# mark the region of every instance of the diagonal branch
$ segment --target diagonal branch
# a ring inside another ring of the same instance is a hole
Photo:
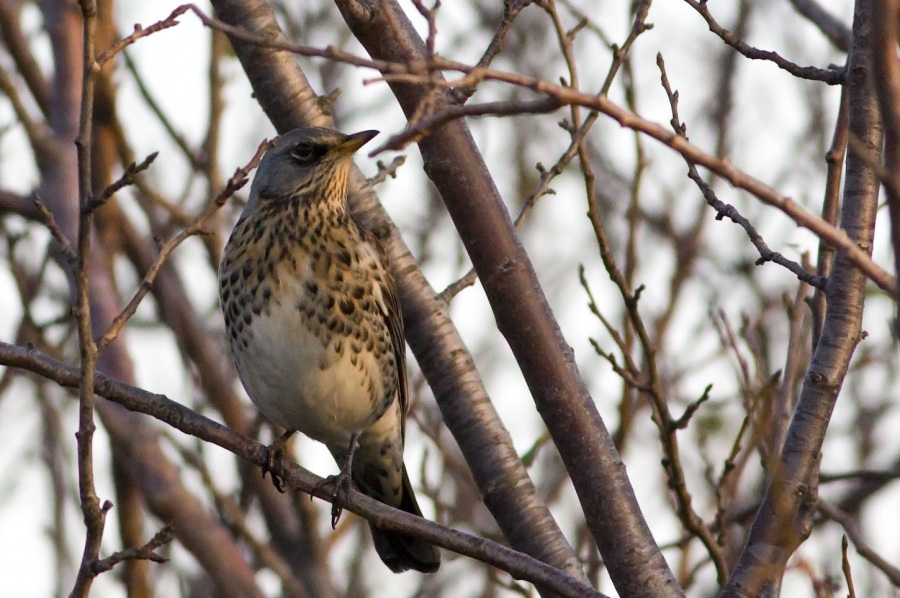
[[[495,542],[452,529],[393,508],[352,490],[346,503],[347,509],[375,523],[381,528],[417,536],[442,547],[485,562],[507,571],[517,578],[548,588],[562,596],[577,598],[605,598],[600,593],[556,568]],[[267,464],[269,459],[266,447],[164,396],[131,386],[95,371],[91,382],[97,394],[132,411],[149,415],[180,431],[221,447],[261,467]],[[16,346],[0,341],[0,364],[26,370],[53,381],[63,387],[78,388],[82,382],[79,369],[52,358],[36,350]],[[321,484],[322,478],[291,462],[283,460],[276,464],[276,471],[293,487],[327,501],[332,499],[331,492]]]
[[[700,14],[707,23],[709,29],[727,44],[746,57],[753,60],[764,60],[772,62],[780,68],[797,77],[826,83],[830,85],[838,85],[843,83],[845,78],[845,70],[823,69],[816,67],[802,67],[782,57],[776,52],[758,49],[746,43],[716,21],[709,10],[707,0],[686,0],[684,1]]]
[[[818,497],[818,479],[820,452],[829,421],[857,344],[861,338],[861,326],[865,294],[865,278],[845,252],[836,257],[826,290],[827,302],[824,325],[810,362],[780,456],[772,465],[769,483],[750,530],[748,538],[730,579],[719,596],[744,597],[764,595],[779,587],[789,557],[809,535]],[[848,59],[848,71],[855,74],[847,82],[849,114],[849,136],[858,138],[867,152],[877,153],[883,142],[876,101],[872,88],[871,48],[871,30],[876,22],[872,0],[857,0],[853,25],[853,46]],[[840,222],[861,251],[871,252],[880,180],[875,169],[854,151],[846,159],[846,174]]]
[[[898,48],[900,21],[900,0],[876,0],[874,10],[878,17],[873,27],[873,59],[874,81],[885,130],[884,159],[884,169],[887,179],[883,181],[887,198],[888,210],[891,226],[891,238],[895,262],[895,271],[900,271],[900,177],[900,115],[900,58],[898,58]],[[900,322],[895,322],[895,334],[900,335]],[[896,294],[894,299],[900,299],[900,294]]]
[[[513,547],[567,572],[578,579],[585,579],[580,562],[537,492],[487,392],[473,359],[450,318],[449,307],[429,284],[394,225],[359,171],[354,171],[351,180],[351,209],[364,225],[378,236],[389,254],[402,305],[406,338],[435,396],[444,421],[456,440],[479,488],[484,503]],[[295,47],[286,41],[270,6],[261,0],[216,0],[214,6],[223,23],[261,106],[277,129],[283,133],[297,126],[331,125],[330,119],[323,114],[317,96],[292,55],[272,48]],[[252,30],[235,27],[226,23],[239,24]]]
[[[745,217],[732,205],[726,204],[718,198],[712,188],[699,174],[693,162],[687,161],[688,167],[688,176],[700,189],[706,201],[716,212],[716,220],[721,220],[726,217],[743,228],[751,242],[760,254],[760,258],[755,263],[759,266],[771,261],[784,267],[794,274],[799,280],[819,289],[824,289],[826,280],[809,272],[798,263],[785,257],[781,253],[771,250],[765,241],[749,220]],[[674,131],[687,140],[687,126],[681,122],[678,112],[678,92],[671,89],[661,52],[657,56],[657,63],[661,73],[661,81],[669,99],[672,115],[671,123]]]
[[[264,140],[258,147],[254,155],[246,165],[237,169],[226,185],[216,197],[194,220],[189,226],[178,233],[162,247],[152,266],[147,271],[138,289],[120,314],[116,316],[105,333],[97,341],[97,350],[102,350],[114,340],[127,322],[136,312],[139,305],[145,296],[149,293],[153,283],[170,254],[186,239],[201,232],[205,224],[212,216],[232,195],[246,184],[248,175],[258,164],[266,150],[270,148],[275,143]]]
[[[133,33],[116,42],[110,47],[105,50],[97,57],[96,61],[99,66],[103,65],[128,46],[134,43],[138,40],[168,28],[176,26],[178,23],[177,18],[189,9],[189,5],[181,5],[172,11],[168,17],[145,28],[139,24],[135,24]]]
[[[441,127],[436,133],[418,142],[427,173],[438,189],[483,284],[499,328],[513,351],[540,414],[557,446],[576,489],[589,526],[607,564],[617,590],[623,595],[652,594],[659,596],[676,596],[681,594],[647,526],[617,452],[546,301],[529,258],[519,242],[505,206],[464,121],[456,120]],[[372,6],[347,0],[336,2],[351,30],[372,57],[387,63],[418,64],[426,59],[426,46],[398,5],[388,0]],[[444,110],[449,103],[442,94],[432,93],[437,75],[417,84],[387,79],[409,121],[414,118],[423,102],[432,102],[435,109]]]

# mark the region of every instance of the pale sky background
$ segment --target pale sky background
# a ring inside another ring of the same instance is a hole
[[[605,339],[588,310],[575,265],[585,257],[584,247],[596,247],[586,219],[582,183],[576,171],[553,182],[556,194],[542,199],[522,237],[608,428],[615,428],[619,381],[591,349],[587,336]],[[34,465],[34,439],[40,435],[40,415],[26,396],[9,395],[0,405],[0,438],[6,439],[0,455],[0,537],[17,539],[0,543],[0,576],[4,596],[48,596],[54,586],[51,545],[47,538],[49,485],[44,469]],[[731,162],[817,212],[823,192],[824,159],[819,172],[794,172],[791,167],[797,147],[783,139],[801,133],[806,123],[804,89],[820,84],[796,85],[772,64],[740,58],[735,111],[743,115],[732,130]],[[663,124],[670,119],[668,100],[659,84],[655,53],[663,52],[671,84],[681,92],[680,110],[693,143],[712,152],[712,129],[704,123],[709,95],[706,54],[721,43],[690,8],[681,2],[657,1],[648,18],[657,28],[642,35],[632,52],[638,82],[640,115]],[[205,131],[207,115],[206,81],[209,33],[188,13],[179,26],[142,40],[129,50],[157,100],[179,130],[197,147]],[[543,431],[528,390],[495,324],[479,285],[456,297],[451,307],[461,333],[478,358],[488,390],[520,453],[528,450]],[[251,97],[249,86],[236,60],[226,61],[225,113],[220,164],[226,177],[248,160],[262,138],[275,132]],[[130,77],[121,72],[119,110],[138,156],[161,150],[149,176],[166,192],[183,195],[188,172],[162,129],[139,98]],[[786,1],[769,0],[755,13],[767,26],[752,28],[751,44],[820,66],[844,60],[811,25],[795,15]],[[127,333],[140,386],[189,405],[194,402],[194,391],[169,333],[130,326]],[[384,84],[362,85],[374,73],[343,67],[342,95],[336,108],[342,130],[381,129],[372,148],[403,128],[404,120]],[[659,453],[633,447],[624,456],[638,498],[659,544],[666,544],[682,534],[659,487]],[[718,304],[711,307],[699,289],[688,289],[696,310],[678,314],[670,339],[677,339],[684,364],[699,363],[716,348],[693,342],[695,330],[713,309],[723,309],[735,323],[752,303],[746,288],[723,289]],[[423,222],[425,186],[417,150],[412,146],[397,178],[378,188],[383,203],[410,240]],[[647,203],[680,201],[691,215],[702,198],[685,175],[683,160],[649,139],[644,143],[653,166],[644,185]],[[756,218],[769,210],[750,197],[720,184],[718,196],[754,221],[772,248],[798,261],[801,251],[815,251],[816,240],[784,217]],[[898,488],[882,491],[865,512],[861,527],[874,548],[892,563],[900,563]],[[474,62],[488,40],[466,37],[467,25],[474,17],[471,6],[447,1],[440,11],[438,50],[452,59]],[[178,249],[175,256],[195,304],[206,310],[210,327],[221,327],[214,274],[201,262],[199,242],[191,239]],[[516,192],[509,180],[509,119],[473,122],[473,132],[504,198],[511,203]],[[13,130],[0,141],[0,186],[27,194],[37,181],[21,130]],[[737,226],[727,221],[707,225],[708,250],[718,260],[704,262],[712,279],[721,265],[755,259],[755,250]],[[712,402],[726,404],[734,395],[734,376],[720,360],[698,370],[681,385],[687,403],[713,382]],[[163,1],[118,4],[118,21],[123,34],[166,17],[179,2]],[[833,525],[797,552],[819,567],[840,573],[840,531]],[[582,34],[579,51],[599,57],[595,65],[581,62],[582,89],[598,89],[609,67],[609,54],[592,35]],[[590,135],[626,149],[606,157],[625,166],[634,159],[632,134],[602,116]],[[642,272],[644,310],[658,308],[666,298],[662,281],[672,258],[660,250],[657,272]],[[878,298],[868,301],[864,324],[872,342],[885,340],[891,302]],[[603,15],[593,15],[613,41],[624,40],[627,3],[603,2]],[[325,448],[305,440],[299,443],[300,463],[322,476],[337,471]],[[842,435],[832,434],[825,442],[823,471],[840,471],[853,464]],[[418,581],[412,576],[392,576],[386,569],[373,567],[373,587],[389,588],[394,596],[407,596]],[[447,258],[424,269],[432,285],[439,291],[469,268]],[[898,452],[900,422],[894,410],[886,415],[877,432],[886,461]],[[19,318],[16,294],[0,291],[0,339],[9,340]],[[758,280],[773,288],[796,289],[790,273],[771,264],[753,271]],[[585,264],[595,296],[617,299],[597,257]],[[533,150],[536,160],[551,165],[565,146],[565,135],[555,135]],[[808,578],[788,571],[783,596],[811,596]],[[453,257],[459,243],[445,227],[432,238],[430,246]],[[97,578],[92,596],[123,597],[123,589],[107,575]],[[84,535],[78,510],[69,511],[69,541],[79,555]],[[103,555],[118,549],[114,508],[107,525]],[[856,387],[875,396],[898,392],[878,380],[865,380]],[[853,6],[849,0],[821,1],[849,24]],[[95,439],[95,461],[102,470],[109,458],[102,429]],[[731,23],[731,3],[713,2],[712,7],[721,24]],[[839,401],[831,429],[841,431],[851,424]],[[881,230],[875,259],[890,268],[885,235]],[[638,423],[639,437],[656,439],[656,429],[646,417]],[[835,114],[840,91],[833,87],[824,94],[828,113]],[[357,163],[367,175],[376,173],[375,160],[361,153]],[[463,558],[445,564],[446,580],[466,567]],[[114,496],[109,478],[98,477],[100,498]],[[572,491],[553,511],[579,508]],[[6,101],[0,101],[0,125],[14,119]],[[191,568],[192,558],[176,547],[173,561]],[[699,463],[687,438],[681,442],[686,461]],[[0,290],[12,284],[5,263],[0,262]],[[74,444],[77,414],[72,400],[69,440]],[[26,8],[32,29],[38,29],[40,16],[34,7]],[[214,446],[208,452],[227,465],[230,456]],[[413,427],[407,445],[414,448],[421,440]],[[562,111],[544,119],[548,127],[562,117]],[[621,90],[615,86],[610,97],[621,104]],[[149,300],[137,315],[154,313]],[[177,589],[161,587],[158,595],[177,594]],[[488,85],[476,100],[490,99]],[[708,566],[701,577],[708,580],[713,571]],[[35,247],[42,247],[46,239],[34,238]],[[463,578],[459,596],[468,596]],[[608,580],[600,590],[613,594]],[[394,153],[377,156],[388,163]],[[850,563],[861,564],[853,550]],[[188,484],[200,483],[187,472]],[[502,56],[494,66],[505,69]]]

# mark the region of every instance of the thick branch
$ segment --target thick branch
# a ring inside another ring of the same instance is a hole
[[[448,306],[428,283],[394,225],[359,171],[352,175],[352,209],[365,226],[377,234],[389,253],[403,309],[406,338],[436,398],[445,422],[461,448],[486,505],[513,546],[580,579],[586,579],[577,558],[545,505],[541,502],[509,436],[488,396],[471,356],[450,319]],[[242,27],[226,29],[254,89],[256,98],[277,129],[282,132],[304,125],[331,125],[330,120],[322,114],[319,102],[293,56],[258,42],[269,40],[276,47],[290,46],[279,29],[270,6],[260,1],[215,0],[214,7],[222,20]]]
[[[291,44],[280,39],[270,41],[238,27],[231,27],[209,18],[197,9],[193,8],[204,23],[254,47],[276,48],[306,56],[317,56],[357,66],[382,70],[385,80],[394,85],[406,83],[452,89],[469,86],[485,80],[498,81],[533,90],[553,97],[563,105],[577,105],[586,107],[613,118],[622,126],[635,130],[655,139],[677,151],[686,159],[710,170],[736,187],[747,191],[764,203],[776,207],[802,227],[807,229],[836,249],[845,252],[849,260],[869,276],[877,286],[892,294],[896,294],[899,288],[896,278],[872,261],[871,257],[854,244],[844,231],[815,216],[795,201],[736,167],[727,160],[705,152],[658,124],[645,119],[613,102],[605,95],[584,93],[570,87],[518,74],[473,67],[436,56],[430,62],[420,58],[403,62],[384,60],[368,60],[330,47],[324,50]],[[278,123],[294,122],[290,112],[278,113],[274,109],[281,106],[280,102],[265,110],[279,130],[284,130]],[[464,77],[451,82],[432,77],[432,72],[441,70],[465,73]],[[450,107],[445,104],[431,107],[435,114]]]
[[[515,355],[538,408],[562,456],[574,484],[591,529],[618,591],[624,595],[681,595],[642,516],[620,458],[576,367],[572,353],[551,313],[530,262],[516,235],[512,222],[464,121],[449,122],[419,142],[427,173],[438,188],[484,286],[499,327]],[[425,45],[397,4],[387,1],[377,5],[338,0],[338,6],[356,36],[373,58],[394,63],[411,63],[426,59]],[[388,80],[408,119],[414,118],[422,102],[428,101],[437,110],[447,109],[446,97],[425,85],[412,85]]]
[[[561,596],[603,598],[602,594],[551,566],[500,544],[446,527],[389,507],[356,491],[351,491],[346,509],[375,522],[379,527],[420,536],[432,543],[493,565],[509,572],[516,578],[549,588]],[[132,411],[149,415],[178,430],[219,446],[260,467],[268,463],[268,451],[264,446],[164,396],[131,386],[95,371],[92,382],[97,394]],[[0,342],[0,364],[27,370],[69,388],[78,388],[81,383],[80,370],[34,350]],[[320,483],[322,479],[289,460],[276,464],[276,471],[293,487],[325,500],[332,500],[330,489]]]
[[[764,595],[779,585],[789,557],[810,533],[817,500],[819,459],[825,432],[855,348],[860,339],[865,286],[864,275],[841,253],[836,257],[826,290],[827,304],[823,329],[806,374],[801,392],[780,457],[770,472],[771,479],[750,531],[747,542],[722,596],[747,597]],[[867,151],[877,155],[882,143],[882,133],[876,101],[871,88],[871,63],[870,31],[875,21],[872,0],[857,0],[853,26],[853,44],[848,63],[849,135],[858,138]],[[879,179],[872,165],[852,152],[848,155],[841,218],[842,226],[862,251],[871,252],[879,186]]]
[[[873,25],[873,79],[885,128],[884,169],[890,180],[884,180],[891,226],[891,237],[895,261],[895,269],[900,269],[900,59],[898,59],[898,27],[900,27],[900,0],[876,0],[873,13],[879,16]],[[900,325],[895,324],[895,330],[900,330]],[[900,299],[899,293],[894,299]]]

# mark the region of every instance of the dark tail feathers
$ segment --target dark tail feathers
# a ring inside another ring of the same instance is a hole
[[[378,554],[382,560],[393,572],[398,573],[411,569],[425,573],[434,573],[439,569],[441,557],[437,548],[423,540],[395,532],[382,530],[370,524],[374,545]],[[421,517],[422,515],[414,493],[412,489],[404,465],[403,472],[403,495],[401,503],[398,508],[404,511]]]

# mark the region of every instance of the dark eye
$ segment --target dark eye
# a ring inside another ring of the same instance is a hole
[[[312,144],[303,142],[296,145],[292,152],[292,157],[300,162],[306,162],[313,158],[315,153],[315,149]]]

